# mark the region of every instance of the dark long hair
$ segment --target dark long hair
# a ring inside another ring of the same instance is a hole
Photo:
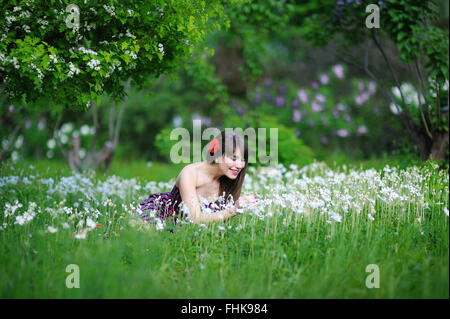
[[[219,194],[223,196],[228,202],[230,194],[235,202],[238,200],[240,196],[248,165],[248,146],[242,134],[240,134],[231,129],[221,131],[221,133],[215,137],[219,142],[219,150],[213,153],[206,153],[206,161],[209,163],[213,163],[216,158],[220,158],[224,154],[229,157],[232,157],[238,147],[242,155],[244,156],[245,164],[244,168],[240,171],[236,179],[231,179],[224,175],[219,178],[220,188]]]

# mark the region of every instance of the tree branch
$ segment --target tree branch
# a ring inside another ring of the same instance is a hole
[[[2,149],[2,150],[0,153],[0,161],[1,163],[6,156],[6,155],[9,151],[14,140],[15,140],[16,136],[22,127],[24,123],[28,120],[28,117],[26,117],[17,125],[16,126],[13,131],[10,135],[8,139],[8,145],[6,149]]]
[[[64,149],[59,141],[57,136],[56,133],[58,129],[58,127],[61,121],[62,117],[62,112],[61,112],[55,125],[53,132],[53,138],[54,138],[57,145],[64,157],[66,162],[68,161],[68,155],[66,151]]]
[[[119,140],[120,129],[124,110],[128,103],[127,102],[123,102],[120,108],[118,117],[116,121],[114,138],[113,142],[115,147],[117,147]]]
[[[388,58],[383,48],[382,47],[376,34],[376,29],[374,29],[371,33],[372,38],[374,41],[377,47],[381,53],[387,65],[390,72],[393,77],[397,87],[399,89],[403,105],[405,110],[404,111],[409,114],[409,110],[407,107],[406,101],[403,93],[401,89],[401,86],[395,73],[389,59]]]
[[[413,60],[416,68],[417,74],[417,76],[419,80],[419,94],[418,98],[419,102],[419,109],[422,120],[427,134],[432,141],[433,137],[428,127],[428,125],[423,112],[422,105],[421,96],[425,97],[424,98],[425,104],[428,109],[428,102],[426,97],[425,96],[425,91],[424,89],[422,77],[418,68],[418,63],[417,58]],[[430,119],[431,121],[431,116]]]
[[[94,101],[90,101],[92,102],[92,110],[94,129],[94,135],[92,136],[91,143],[91,151],[92,153],[95,152],[97,136],[98,134],[98,124],[97,109],[96,104]]]
[[[419,76],[421,81],[420,82],[424,93],[423,94],[423,95],[428,106],[430,106],[428,102],[426,92],[427,92],[424,85],[425,81],[424,82],[423,77],[420,65],[420,60],[417,60],[417,68]],[[432,123],[431,118],[430,107],[427,107],[427,112],[430,119],[431,125]],[[438,108],[438,115],[440,121],[440,108]],[[432,130],[434,131],[434,129],[432,126]]]
[[[401,110],[398,106],[394,98],[390,92],[386,87],[382,81],[376,77],[374,73],[371,72],[369,68],[365,64],[363,68],[357,63],[355,63],[352,58],[351,60],[346,59],[342,56],[335,53],[335,55],[337,58],[350,65],[352,65],[365,72],[377,83],[379,84],[384,92],[395,106],[396,106],[398,111],[402,111]]]
[[[112,142],[113,138],[114,125],[115,111],[115,104],[114,100],[111,104],[110,108],[109,125],[109,138]]]
[[[374,81],[380,85],[383,91],[389,98],[394,104],[399,111],[399,108],[394,98],[391,93],[380,79],[378,79],[374,73],[368,68],[368,63],[367,52],[366,50],[366,54],[364,67],[361,67],[359,64],[354,62],[355,59],[348,60],[339,55],[335,53],[335,56],[340,59],[344,62],[354,66],[367,73]],[[410,134],[416,136],[417,134],[417,130],[414,123],[411,118],[410,113],[400,112],[399,116],[404,125]]]

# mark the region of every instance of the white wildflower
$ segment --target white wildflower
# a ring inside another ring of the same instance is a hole
[[[90,218],[87,218],[86,222],[86,226],[91,229],[94,229],[96,227],[96,223]]]
[[[50,226],[49,225],[47,231],[50,233],[56,233],[58,229],[54,227]]]
[[[24,225],[25,221],[24,217],[20,215],[19,215],[17,216],[16,217],[16,222],[15,220],[14,224]]]

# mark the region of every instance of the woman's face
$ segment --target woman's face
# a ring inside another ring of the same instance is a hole
[[[245,161],[238,147],[236,149],[233,156],[229,157],[224,153],[218,163],[224,175],[231,179],[236,179],[240,172],[245,166]]]

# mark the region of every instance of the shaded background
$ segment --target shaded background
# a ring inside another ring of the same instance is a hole
[[[203,45],[197,47],[194,54],[201,57],[203,61],[186,70],[180,69],[173,80],[164,74],[154,79],[154,85],[146,90],[129,87],[129,94],[125,101],[116,103],[106,94],[97,107],[75,112],[66,107],[59,113],[48,108],[13,105],[4,100],[1,113],[2,159],[14,161],[47,161],[68,163],[71,168],[92,167],[109,170],[111,165],[130,165],[135,160],[150,167],[157,162],[171,164],[169,156],[170,148],[176,141],[169,141],[171,129],[182,126],[192,132],[192,120],[202,119],[202,127],[243,127],[277,127],[279,131],[279,161],[286,165],[292,164],[306,165],[315,159],[342,163],[375,159],[399,158],[400,163],[413,163],[421,160],[417,145],[411,141],[411,134],[405,128],[391,101],[377,82],[356,64],[367,59],[380,81],[391,83],[392,77],[382,56],[370,38],[351,44],[330,36],[330,40],[319,45],[312,39],[310,30],[318,25],[309,22],[325,8],[313,1],[256,1],[251,4],[225,6],[231,20],[230,29],[217,31],[206,38],[204,45],[214,49],[214,53],[202,51]],[[381,37],[382,44],[401,85],[402,91],[408,98],[413,121],[419,128],[421,124],[417,99],[419,88],[413,81],[414,71],[401,59],[398,44],[387,37]],[[434,25],[448,34],[448,1],[436,1],[439,14],[433,21]],[[115,138],[118,146],[106,153],[105,161],[86,160],[90,150],[99,152],[107,148]],[[335,8],[347,5],[363,6],[359,1],[336,1]],[[387,86],[394,97],[401,97],[393,86]],[[443,101],[448,100],[448,79],[444,93]],[[448,120],[448,103],[441,107]],[[442,161],[448,163],[448,146]],[[385,14],[380,0],[381,14]]]

